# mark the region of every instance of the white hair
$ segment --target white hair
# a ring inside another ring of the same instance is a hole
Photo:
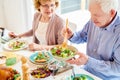
[[[96,3],[100,4],[101,8],[105,13],[110,13],[108,12],[112,10],[110,9],[115,9],[113,10],[118,11],[118,0],[89,0],[89,5],[93,3],[94,2],[98,2]]]

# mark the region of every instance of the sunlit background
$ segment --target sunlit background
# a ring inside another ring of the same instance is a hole
[[[34,9],[32,0],[0,0],[0,26],[4,27],[11,31],[13,31],[17,33],[25,32],[26,31],[32,27],[32,23],[33,17],[35,11]],[[84,24],[90,19],[90,15],[88,9],[87,11],[87,6],[88,0],[60,0],[60,5],[58,9],[56,11],[57,15],[58,14],[64,19],[68,18],[71,23],[73,23],[70,25],[75,25],[77,26],[76,29],[77,30],[81,29]]]

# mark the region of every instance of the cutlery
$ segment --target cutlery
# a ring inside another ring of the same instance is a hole
[[[65,48],[67,48],[67,33],[68,32],[66,31],[65,35],[64,40],[63,44],[62,42],[62,47]],[[68,17],[66,20],[66,28],[67,31],[67,29],[68,27]]]
[[[72,69],[72,76],[74,79],[75,76],[75,72],[73,67]]]

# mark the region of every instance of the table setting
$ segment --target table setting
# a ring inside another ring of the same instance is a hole
[[[5,41],[3,42],[5,43],[1,43],[0,54],[0,73],[3,69],[3,68],[15,70],[16,70],[18,74],[19,72],[19,76],[15,74],[13,75],[12,79],[10,79],[11,77],[8,78],[11,80],[103,80],[99,78],[88,72],[83,69],[83,67],[79,66],[72,65],[66,62],[66,60],[68,60],[74,58],[74,59],[80,57],[75,53],[78,51],[76,47],[72,46],[67,43],[67,34],[65,34],[64,42],[60,45],[57,45],[52,48],[48,50],[44,49],[45,50],[35,51],[29,51],[28,46],[29,44],[28,39],[24,38],[17,38],[9,39]],[[66,29],[68,26],[68,19],[66,19]],[[4,80],[9,76],[6,76],[2,79]],[[9,75],[11,75],[10,73]],[[1,74],[0,76],[1,78]],[[4,38],[5,40],[5,37]],[[16,78],[17,77],[19,78]]]

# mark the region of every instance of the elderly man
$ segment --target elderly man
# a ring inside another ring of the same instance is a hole
[[[91,18],[84,27],[82,31],[75,32],[73,35],[72,31],[68,28],[67,30],[63,29],[62,34],[64,35],[67,31],[68,35],[68,38],[71,42],[76,43],[80,43],[87,42],[87,51],[86,55],[80,52],[78,52],[79,56],[79,58],[75,59],[71,59],[66,62],[68,62],[72,64],[83,65],[85,65],[85,69],[91,73],[103,79],[104,80],[120,80],[120,18],[117,13],[118,4],[118,0],[89,0],[89,10],[91,14]]]

